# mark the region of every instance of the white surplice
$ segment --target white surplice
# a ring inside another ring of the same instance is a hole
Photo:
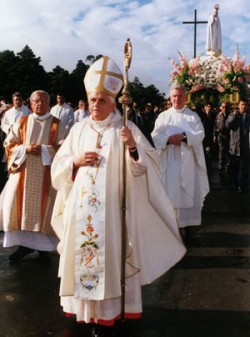
[[[161,177],[167,193],[177,213],[179,227],[201,225],[201,211],[205,197],[209,191],[209,185],[207,175],[202,143],[204,136],[204,128],[197,114],[186,107],[178,110],[172,107],[159,115],[156,121],[152,136],[156,149],[160,152],[161,160]],[[171,135],[177,134],[185,132],[187,137],[187,143],[182,142],[181,146],[167,145],[168,139]]]
[[[61,120],[62,123],[66,129],[67,130],[69,130],[72,126],[74,123],[74,112],[70,105],[69,105],[66,103],[62,104],[64,105],[60,105],[58,104],[52,107],[50,111],[51,115]]]
[[[31,114],[31,112],[28,108],[27,106],[23,105],[19,108],[13,107],[6,111],[2,118],[1,122],[1,126],[2,130],[6,133],[6,136],[15,123],[16,123],[24,116]]]
[[[120,131],[122,124],[120,113],[111,114],[105,121],[95,122],[90,118],[74,125],[64,143],[56,155],[52,164],[52,184],[58,191],[52,219],[52,225],[61,240],[58,249],[61,254],[60,258],[59,275],[61,279],[60,290],[61,301],[64,311],[76,314],[78,321],[83,320],[88,323],[92,318],[96,321],[113,319],[121,313],[121,288],[120,284],[121,272],[121,232],[122,168],[122,144],[120,140]],[[126,313],[137,313],[142,311],[141,296],[141,285],[151,282],[168,270],[184,256],[185,249],[179,235],[174,211],[161,183],[156,166],[159,161],[159,156],[139,130],[133,123],[128,122],[137,144],[140,159],[136,162],[132,160],[126,149],[127,187],[127,214],[126,218],[127,228],[126,289],[126,302],[125,309]],[[79,169],[74,182],[72,180],[72,170],[73,158],[82,154],[87,151],[98,151],[100,156],[98,167],[85,166]],[[101,132],[101,146],[96,150],[97,135],[96,131]]]

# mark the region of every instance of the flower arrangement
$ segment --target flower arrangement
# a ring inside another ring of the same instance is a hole
[[[250,79],[250,64],[245,65],[246,57],[240,58],[238,48],[233,58],[230,58],[223,55],[219,57],[201,56],[194,58],[189,61],[179,51],[179,64],[172,59],[169,61],[174,68],[171,74],[171,80],[184,85],[190,96],[193,103],[198,100],[209,101],[213,104],[213,101],[220,101],[226,99],[228,99],[229,95],[236,91],[238,92],[241,98],[246,98],[248,95],[248,79]]]

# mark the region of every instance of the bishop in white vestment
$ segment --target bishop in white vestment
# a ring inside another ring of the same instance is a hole
[[[53,214],[52,224],[60,239],[58,250],[60,254],[59,276],[61,280],[60,289],[61,303],[65,312],[69,314],[75,314],[77,321],[89,323],[93,322],[103,325],[112,325],[121,315],[121,227],[122,197],[123,147],[125,143],[125,157],[127,173],[127,214],[126,219],[127,231],[125,308],[125,318],[139,318],[142,311],[141,294],[141,285],[151,282],[167,271],[185,255],[185,248],[180,238],[174,211],[161,183],[158,172],[159,156],[136,126],[130,121],[127,128],[122,126],[122,118],[115,106],[114,98],[121,88],[123,82],[120,70],[110,58],[105,56],[94,63],[89,69],[85,78],[85,84],[88,94],[90,117],[74,125],[64,143],[56,155],[52,164],[52,183],[58,192]]]

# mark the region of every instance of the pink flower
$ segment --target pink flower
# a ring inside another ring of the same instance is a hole
[[[175,60],[171,59],[170,62],[171,65],[176,68],[177,66],[177,64]]]
[[[174,71],[171,73],[171,77],[175,78],[175,77],[179,75],[180,74],[176,71]]]
[[[215,87],[216,90],[222,93],[226,90],[225,89],[221,84],[217,83]]]
[[[239,56],[240,58],[238,47],[237,47],[233,60],[234,61],[236,62],[239,61]]]
[[[188,62],[186,58],[185,59],[185,55],[184,57],[180,52],[178,52],[179,54],[179,58],[182,64],[187,64]]]
[[[241,72],[241,67],[237,64],[236,64],[232,67],[234,68],[234,72],[237,73],[237,72]]]
[[[201,90],[205,89],[206,88],[202,85],[195,85],[191,88],[190,93],[194,93]]]
[[[238,79],[237,79],[240,84],[243,84],[244,82],[244,78],[240,76],[239,75]]]
[[[245,72],[249,72],[250,70],[250,64],[248,64],[245,68]]]

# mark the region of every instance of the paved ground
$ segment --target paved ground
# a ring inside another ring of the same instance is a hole
[[[243,194],[234,191],[230,175],[220,174],[214,169],[210,178],[211,184],[211,191],[206,200],[203,212],[203,225],[191,229],[191,235],[186,242],[188,253],[179,264],[151,285],[143,287],[143,295],[144,311],[142,319],[135,328],[133,336],[154,337],[250,337],[250,192]],[[51,254],[51,262],[48,266],[38,262],[35,255],[19,264],[9,266],[8,257],[12,249],[3,250],[0,242],[0,337],[44,337],[48,336],[63,337],[71,337],[86,336],[84,328],[65,318],[61,310],[58,295],[59,281],[57,277],[58,257],[56,253]],[[0,241],[4,235],[0,233]]]

